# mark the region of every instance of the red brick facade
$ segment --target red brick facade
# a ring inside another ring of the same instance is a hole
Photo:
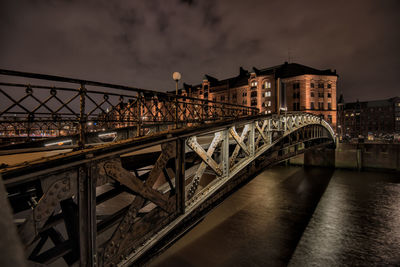
[[[323,116],[335,129],[336,123],[336,102],[337,80],[338,76],[335,71],[329,70],[318,70],[303,65],[292,63],[290,64],[285,62],[285,64],[265,69],[259,69],[253,68],[252,72],[240,68],[239,75],[234,77],[222,80],[220,80],[206,74],[201,84],[195,86],[184,84],[184,89],[180,90],[180,94],[221,102],[244,105],[258,108],[262,114],[277,113],[280,107],[287,107],[287,111],[303,111]]]

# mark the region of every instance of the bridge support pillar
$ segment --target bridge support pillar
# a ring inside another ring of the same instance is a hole
[[[333,148],[317,148],[313,149],[310,149],[305,151],[304,156],[304,166],[317,166],[334,168],[335,166],[335,149]]]

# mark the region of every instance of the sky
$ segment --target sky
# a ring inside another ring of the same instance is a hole
[[[179,71],[182,75],[182,82],[198,85],[206,74],[222,79],[238,75],[240,65],[247,69],[268,67],[281,64],[287,61],[302,64],[319,69],[336,69],[339,76],[337,94],[343,93],[346,101],[382,99],[400,95],[400,0],[338,0],[334,1],[316,0],[291,1],[287,0],[179,0],[156,0],[130,1],[88,0],[84,1],[64,0],[1,0],[0,5],[0,68],[56,75],[107,82],[160,91],[174,90],[173,71]]]

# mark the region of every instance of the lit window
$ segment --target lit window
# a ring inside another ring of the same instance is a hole
[[[264,84],[264,88],[267,89],[267,88],[271,88],[271,82],[266,81]]]
[[[396,121],[400,121],[400,117],[396,117]]]
[[[270,97],[271,95],[271,91],[266,91],[265,93],[265,97]]]
[[[354,115],[354,113],[351,113],[351,117],[355,116]]]
[[[266,106],[270,107],[271,105],[271,101],[267,101],[266,104]]]
[[[252,81],[254,82],[251,82],[251,87],[256,87],[257,86],[257,82],[256,81]]]

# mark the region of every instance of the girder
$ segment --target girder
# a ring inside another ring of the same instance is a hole
[[[334,143],[334,134],[329,124],[314,115],[303,113],[289,113],[285,115],[264,115],[232,120],[160,133],[145,137],[139,137],[85,149],[2,169],[0,173],[9,192],[20,192],[21,196],[29,189],[27,185],[37,181],[41,190],[34,191],[26,199],[30,204],[31,208],[15,214],[16,221],[20,222],[20,234],[31,261],[50,262],[62,256],[69,265],[78,260],[81,265],[102,266],[128,265],[144,259],[150,252],[180,229],[187,227],[206,212],[259,169],[317,146],[323,146]],[[61,229],[78,229],[79,235],[69,235],[67,240],[56,239]],[[47,238],[52,236],[54,247],[37,256]],[[145,153],[152,153],[153,157],[138,157]],[[147,159],[135,165],[136,158]]]

